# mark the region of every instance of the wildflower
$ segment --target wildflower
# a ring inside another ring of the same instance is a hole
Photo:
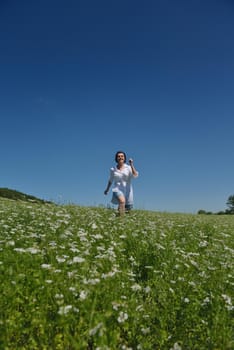
[[[68,274],[68,278],[73,278],[75,276],[76,272],[74,271],[68,271],[67,276]]]
[[[192,281],[189,281],[188,284],[193,287],[196,287],[196,283]]]
[[[104,237],[100,234],[95,234],[97,235],[93,235],[93,238],[96,240],[102,239]]]
[[[208,242],[206,241],[202,241],[199,243],[199,247],[203,248],[201,247],[207,247],[208,246]]]
[[[231,299],[228,295],[225,294],[222,294],[222,297],[225,302],[225,307],[226,307],[228,311],[230,311],[234,309],[234,305],[233,307]]]
[[[142,289],[140,285],[136,283],[137,284],[132,285],[131,288],[133,291],[140,291]]]
[[[58,263],[62,263],[66,261],[67,260],[63,257],[56,256],[56,259]]]
[[[203,300],[203,305],[202,303],[203,306],[209,304],[210,303],[210,299],[211,298],[207,297]]]
[[[56,247],[57,245],[57,243],[53,241],[51,241],[51,243],[50,241],[48,245],[52,247]]]
[[[157,248],[160,250],[161,248],[161,250],[165,250],[165,247],[158,243],[156,243]]]
[[[184,277],[178,277],[178,281],[183,281],[181,282],[185,281],[185,278]]]
[[[90,280],[84,279],[83,283],[86,284],[95,285],[99,283],[100,281],[100,279],[99,278],[96,278],[92,279],[88,279]]]
[[[14,248],[14,251],[21,253],[23,253],[27,251],[23,248]]]
[[[139,305],[136,307],[136,311],[139,311],[140,312],[144,310],[143,305]]]
[[[72,263],[81,263],[85,261],[85,259],[81,257],[77,257],[79,256],[73,258]]]
[[[70,250],[74,253],[79,253],[80,252],[78,248],[74,247],[71,247]]]
[[[198,263],[192,259],[190,261],[191,265],[197,268],[199,267]]]
[[[109,277],[113,277],[116,273],[116,271],[111,271],[105,274],[102,274],[102,278],[105,279]]]
[[[151,288],[148,286],[147,285],[144,289],[144,291],[147,295],[148,294],[151,292]]]
[[[182,350],[182,348],[180,344],[181,343],[176,342],[173,347],[174,348],[170,348],[170,350]]]
[[[145,268],[146,269],[152,270],[153,268],[154,267],[150,265],[146,265]]]
[[[100,333],[102,326],[103,328],[103,324],[101,321],[97,326],[90,330],[89,333],[90,336],[94,336],[94,335],[98,333],[96,332],[99,332],[99,336],[101,335],[101,331]]]
[[[73,235],[71,231],[67,230],[64,232],[65,237],[66,236],[72,236]],[[63,222],[66,224],[68,224],[68,222],[66,221]]]
[[[47,270],[51,269],[52,266],[49,264],[43,264],[40,266],[44,269],[49,269]]]
[[[63,315],[65,315],[69,313],[72,309],[73,308],[72,305],[68,305],[64,306],[60,306],[58,313],[58,314]]]
[[[8,241],[6,244],[6,246],[15,246],[15,242],[13,241]]]
[[[117,319],[119,323],[121,323],[125,322],[128,318],[128,314],[121,311],[119,314],[118,319]]]
[[[82,290],[79,295],[79,297],[81,300],[85,300],[87,298],[88,292],[87,292],[83,290]]]
[[[29,247],[27,250],[28,252],[32,254],[36,254],[40,252],[40,250],[36,248],[32,247]]]
[[[60,300],[64,298],[63,294],[57,294],[59,293],[55,294],[55,298],[57,299],[61,299]]]
[[[141,332],[145,335],[150,333],[150,328],[149,327],[147,328],[141,328]]]

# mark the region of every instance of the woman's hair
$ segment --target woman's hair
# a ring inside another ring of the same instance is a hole
[[[127,158],[125,152],[121,151],[117,151],[119,152],[116,152],[115,157],[116,164],[118,162],[117,158],[118,154],[122,153],[124,156],[124,162],[126,162]]]

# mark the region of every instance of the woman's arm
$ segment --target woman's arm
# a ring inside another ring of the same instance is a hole
[[[134,177],[137,177],[138,176],[138,172],[135,168],[133,164],[133,160],[131,159],[129,159],[129,165],[131,166],[132,172]]]
[[[104,192],[105,195],[107,195],[112,184],[113,183],[109,180],[106,188]]]

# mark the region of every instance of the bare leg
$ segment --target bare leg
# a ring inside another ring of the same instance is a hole
[[[125,197],[123,196],[121,196],[117,199],[119,199],[119,206],[118,208],[120,216],[124,216],[125,212]]]

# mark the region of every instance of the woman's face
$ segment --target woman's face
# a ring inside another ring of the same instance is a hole
[[[117,162],[120,163],[124,163],[125,161],[125,157],[123,153],[118,153],[116,159],[117,157]]]

